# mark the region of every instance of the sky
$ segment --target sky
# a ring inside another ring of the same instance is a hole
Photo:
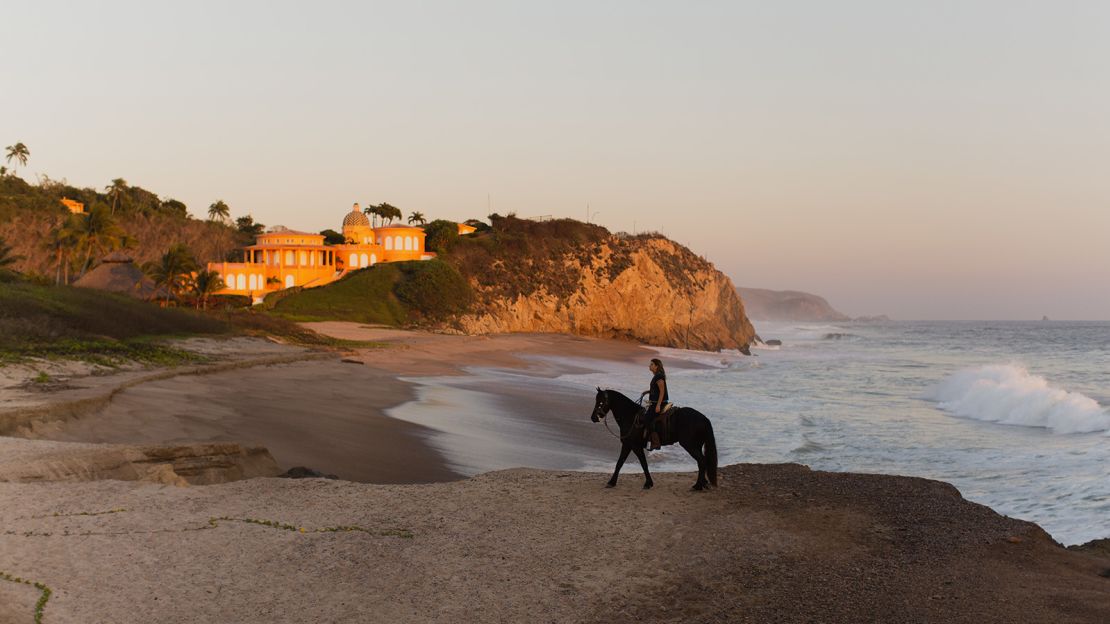
[[[615,231],[660,231],[709,259],[738,285],[819,293],[845,314],[917,319],[1110,319],[1110,3],[1065,1],[611,2],[161,2],[72,2],[0,0],[0,35],[5,51],[0,82],[0,147],[22,141],[32,150],[24,178],[46,175],[80,186],[105,187],[113,177],[184,202],[200,217],[216,198],[264,223],[314,231],[338,227],[352,203],[387,203],[434,218],[483,218],[491,212],[590,219]]]

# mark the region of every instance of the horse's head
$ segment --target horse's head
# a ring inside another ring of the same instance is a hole
[[[595,406],[591,416],[591,421],[596,423],[607,415],[610,410],[608,392],[598,387],[595,402]]]

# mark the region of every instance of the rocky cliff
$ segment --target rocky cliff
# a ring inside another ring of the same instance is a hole
[[[708,350],[735,348],[745,352],[755,333],[731,280],[706,260],[680,245],[659,235],[613,236],[603,228],[568,220],[541,222],[504,218],[494,220],[494,232],[481,237],[460,239],[444,257],[469,280],[477,296],[475,310],[454,320],[455,327],[467,333],[520,332],[554,332],[633,340],[652,345]]]
[[[853,320],[848,316],[843,314],[834,309],[824,298],[813,294],[797,291],[778,291],[754,288],[738,288],[738,292],[746,304],[748,312],[752,318],[761,320],[813,322],[840,322]]]

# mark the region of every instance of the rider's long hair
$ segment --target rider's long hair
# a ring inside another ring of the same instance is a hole
[[[660,359],[654,358],[650,360],[656,366],[658,370],[658,374],[661,374],[665,376],[665,370],[662,363]]]

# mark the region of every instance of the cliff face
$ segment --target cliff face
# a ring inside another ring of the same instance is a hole
[[[753,288],[738,288],[738,292],[747,305],[747,309],[752,318],[760,320],[814,322],[841,322],[853,320],[851,318],[837,311],[822,297],[808,293],[796,291],[777,291]]]
[[[707,350],[735,348],[746,351],[755,333],[730,279],[685,247],[659,236],[617,238],[595,225],[500,223],[501,228],[520,228],[535,244],[519,239],[502,247],[490,244],[472,244],[453,249],[447,260],[456,264],[477,293],[478,309],[456,320],[456,327],[467,333],[522,332],[558,332],[598,337],[628,339],[652,345]],[[558,228],[587,228],[559,239]]]

